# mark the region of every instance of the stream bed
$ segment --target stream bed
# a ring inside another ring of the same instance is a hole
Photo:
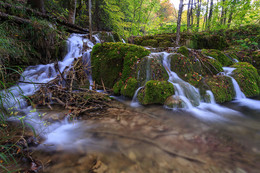
[[[201,119],[184,110],[172,111],[156,105],[136,108],[130,107],[131,101],[123,98],[116,98],[124,102],[113,101],[109,109],[92,113],[81,117],[80,120],[59,126],[49,134],[48,139],[36,148],[33,157],[42,162],[44,172],[107,172],[111,173],[124,172],[149,172],[153,173],[166,172],[210,172],[214,173],[219,172],[232,172],[236,173],[253,172],[258,172],[260,168],[260,112],[241,106],[236,103],[229,103],[224,106],[238,109],[242,115],[234,116],[230,116],[222,114],[228,121],[209,121]],[[62,116],[62,110],[51,111],[44,108],[38,111],[48,113],[45,115],[55,119],[55,116]]]

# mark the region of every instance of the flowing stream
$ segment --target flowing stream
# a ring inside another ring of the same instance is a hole
[[[36,110],[27,104],[23,97],[33,95],[39,88],[40,84],[53,80],[58,74],[70,69],[75,59],[83,56],[83,63],[88,67],[86,71],[89,77],[90,89],[93,82],[91,75],[91,62],[90,53],[94,44],[80,34],[72,34],[68,40],[68,52],[64,59],[56,64],[30,66],[24,71],[17,85],[12,87],[7,91],[0,91],[4,94],[8,93],[4,103],[7,108],[16,108],[20,113],[17,118],[24,119],[34,127],[38,133],[42,135],[44,140],[36,149],[35,155],[47,166],[47,172],[90,172],[94,170],[102,172],[197,172],[256,172],[260,169],[258,164],[260,156],[260,101],[246,98],[235,80],[231,76],[233,68],[225,67],[224,75],[231,77],[236,93],[235,101],[221,105],[216,103],[212,92],[208,90],[207,94],[210,99],[207,103],[202,100],[198,89],[183,80],[171,69],[169,55],[172,54],[166,52],[152,53],[151,57],[162,56],[162,63],[169,76],[168,80],[175,87],[175,96],[180,98],[184,102],[184,107],[179,109],[166,109],[161,106],[156,105],[144,107],[138,104],[137,93],[143,86],[136,90],[133,100],[121,99],[123,103],[116,103],[115,108],[108,109],[107,113],[101,112],[90,114],[94,117],[101,117],[97,119],[81,120],[68,121],[69,112],[58,107],[53,110],[42,108]],[[63,120],[47,124],[42,117],[46,114],[50,117],[64,116]],[[100,43],[98,36],[94,35],[95,43]],[[87,45],[88,49],[83,51],[83,45]],[[150,78],[148,72],[146,78]]]

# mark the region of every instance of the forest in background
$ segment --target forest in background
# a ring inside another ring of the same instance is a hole
[[[147,35],[165,33],[175,33],[177,29],[178,12],[181,12],[182,16],[181,25],[181,31],[203,31],[225,29],[250,24],[255,24],[260,22],[259,16],[260,10],[260,0],[190,0],[180,1],[182,5],[178,7],[174,7],[169,0],[64,0],[38,0],[33,2],[41,6],[39,9],[43,8],[44,12],[54,15],[60,19],[79,25],[85,28],[89,28],[89,9],[91,9],[92,21],[92,27],[94,31],[112,31],[116,32],[123,37],[135,36],[140,35],[140,36]],[[26,3],[25,0],[20,0],[15,2],[17,3]],[[14,1],[8,0],[3,1],[8,3],[8,2],[13,4]],[[89,3],[92,3],[91,8],[89,8]]]

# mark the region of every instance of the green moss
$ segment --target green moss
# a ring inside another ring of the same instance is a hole
[[[102,85],[102,80],[106,87],[112,88],[116,82],[122,79],[123,82],[130,77],[135,73],[135,66],[138,60],[140,60],[151,53],[143,47],[130,44],[119,43],[121,42],[116,43],[110,42],[111,43],[96,44],[93,48],[91,56],[92,68],[92,75],[97,84]]]
[[[174,86],[170,83],[166,81],[156,81],[152,80],[147,82],[144,88],[139,91],[138,95],[138,99],[140,103],[144,105],[153,104],[164,104],[165,101],[169,96],[174,95]]]
[[[254,51],[252,54],[253,63],[251,64],[253,64],[256,69],[257,67],[258,73],[259,75],[260,73],[260,51],[258,50],[259,51]]]
[[[177,52],[178,53],[179,53],[187,57],[189,57],[189,50],[184,46],[180,47]]]
[[[200,65],[198,60],[193,59],[189,57],[184,56],[180,54],[173,54],[168,57],[171,59],[171,70],[178,74],[179,77],[193,85],[196,86],[198,83],[202,78],[201,74],[203,73]]]
[[[113,89],[113,91],[115,95],[120,95],[122,86],[124,85],[124,82],[121,80],[118,81],[118,82],[114,84]]]
[[[229,66],[233,64],[232,60],[229,58],[222,52],[218,50],[212,49],[204,49],[203,48],[202,53],[208,56],[210,56],[217,60],[224,66]]]
[[[171,47],[172,45],[173,44],[169,41],[161,41],[163,42],[159,42],[159,47]]]
[[[121,94],[128,97],[132,98],[133,97],[138,86],[138,83],[136,79],[135,78],[131,78],[127,80],[125,86],[124,84],[121,88]]]
[[[221,103],[225,102],[230,101],[234,98],[235,94],[231,78],[226,76],[213,76],[211,77],[205,78],[205,80],[201,86],[200,84],[200,90],[203,90],[204,92],[200,93],[203,95],[203,93],[205,94],[205,90],[210,89],[214,95],[216,102]]]
[[[150,40],[146,40],[142,41],[141,45],[144,46],[158,47],[158,41],[154,39],[148,39]]]
[[[163,56],[153,56],[153,59],[150,54],[149,56],[145,57],[137,64],[136,77],[138,81],[138,85],[140,86],[144,86],[147,81],[152,80],[157,80],[161,81],[164,80],[168,80],[169,77],[167,72],[163,66],[162,63]]]
[[[191,41],[192,41],[192,48],[197,49],[215,49],[222,50],[228,47],[227,40],[226,42],[225,38],[219,35],[214,35],[206,33],[196,33],[198,34],[193,34]]]
[[[237,68],[233,71],[232,75],[236,80],[238,83],[240,87],[242,92],[248,97],[256,96],[260,94],[260,77],[256,69],[250,64],[245,62],[241,62],[233,65],[232,67]]]

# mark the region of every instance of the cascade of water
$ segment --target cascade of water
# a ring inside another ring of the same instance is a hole
[[[206,93],[209,97],[210,99],[210,103],[212,104],[216,104],[215,97],[214,99],[214,94],[211,92],[213,91],[207,90]]]
[[[143,88],[144,87],[139,87],[135,92],[135,93],[132,100],[130,105],[133,107],[139,107],[140,105],[138,101],[137,97],[139,90]]]
[[[224,75],[225,75],[231,78],[234,88],[236,94],[235,99],[242,99],[246,98],[245,94],[242,92],[237,82],[231,75],[232,73],[236,68],[227,67],[223,67],[224,71]]]
[[[199,105],[200,103],[200,95],[198,89],[197,89],[193,86],[187,82],[183,81],[175,72],[171,71],[170,60],[169,58],[168,58],[170,54],[165,52],[163,52],[163,65],[168,73],[169,77],[168,81],[172,83],[174,86],[177,92],[176,93],[185,103],[188,108],[190,108],[192,104],[193,105]]]

